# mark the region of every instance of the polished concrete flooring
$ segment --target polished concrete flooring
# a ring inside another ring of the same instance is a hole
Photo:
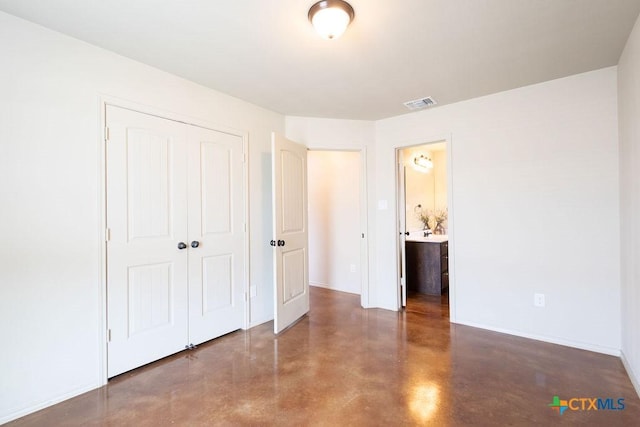
[[[404,313],[360,309],[358,296],[316,288],[311,290],[311,312],[294,326],[277,337],[272,334],[272,323],[234,333],[112,379],[106,386],[9,423],[16,426],[206,426],[210,425],[345,426],[385,426],[408,425],[462,426],[555,425],[640,426],[640,402],[618,358],[448,323],[447,298],[412,296]],[[561,415],[549,406],[555,394],[562,398],[624,398],[625,410],[576,411],[568,410]]]

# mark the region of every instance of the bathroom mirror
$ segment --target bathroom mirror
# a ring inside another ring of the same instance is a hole
[[[405,181],[406,223],[407,231],[411,232],[423,230],[424,224],[420,219],[420,214],[431,216],[440,215],[447,210],[447,166],[446,143],[437,143],[405,148],[402,152],[404,161]],[[447,225],[445,220],[438,232],[445,234]],[[434,218],[430,218],[429,222],[430,228],[434,228]]]

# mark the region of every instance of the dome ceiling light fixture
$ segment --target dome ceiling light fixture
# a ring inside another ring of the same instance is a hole
[[[328,40],[338,39],[345,31],[348,26],[353,20],[355,15],[354,10],[350,4],[342,0],[323,0],[314,4],[310,9],[308,13],[308,18],[320,36]]]

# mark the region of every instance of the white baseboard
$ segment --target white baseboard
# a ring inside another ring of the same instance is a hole
[[[250,323],[247,329],[243,329],[246,330],[247,330],[260,325],[268,322],[274,320],[272,316],[271,318],[265,318],[250,322]]]
[[[477,323],[462,321],[451,322],[454,323],[464,325],[492,331],[516,336],[564,346],[574,348],[605,354],[620,357],[621,354],[619,349],[602,346],[564,339],[533,334],[530,334],[502,328],[497,328]]]
[[[310,281],[309,284],[309,286],[319,287],[329,289],[331,289],[331,287],[327,284],[322,283],[318,282]]]
[[[92,385],[77,389],[71,392],[58,396],[54,398],[10,413],[5,415],[0,415],[0,425],[4,424],[48,407],[96,389],[101,387],[103,385]]]
[[[323,288],[336,291],[347,293],[355,295],[360,295],[360,293],[355,292],[338,288],[330,286],[330,285],[322,283],[316,282],[309,282],[310,287],[311,286]]]
[[[640,397],[640,378],[633,369],[630,364],[623,351],[621,351],[621,358],[622,362],[633,385],[639,397]]]

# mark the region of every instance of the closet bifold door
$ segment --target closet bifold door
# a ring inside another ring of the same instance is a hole
[[[241,137],[206,129],[113,106],[106,106],[107,136],[106,146],[107,262],[107,307],[108,325],[107,372],[109,378],[211,339],[241,328],[244,320],[245,246],[244,215],[243,142]]]
[[[189,281],[189,343],[197,344],[241,328],[243,324],[244,311],[244,235],[243,160],[243,142],[241,137],[189,125],[188,138],[188,152],[189,261],[188,271]]]
[[[109,335],[108,350],[108,378],[182,350],[187,341],[188,315],[187,280],[188,250],[179,246],[187,237],[187,142],[183,125],[172,121],[108,105],[106,112],[108,138],[106,146],[107,223],[109,238],[107,244],[107,306]]]

